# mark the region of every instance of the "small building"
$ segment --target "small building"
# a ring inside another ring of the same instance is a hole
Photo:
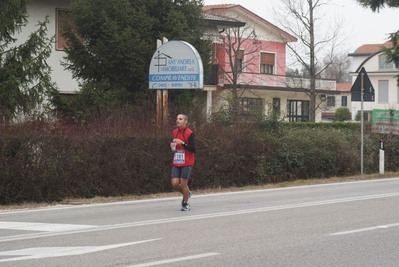
[[[349,54],[348,56],[353,58],[351,74],[353,82],[355,81],[362,67],[364,67],[375,91],[375,102],[364,102],[363,107],[364,117],[369,120],[371,119],[372,109],[390,109],[399,110],[399,87],[397,83],[397,77],[399,74],[399,70],[393,62],[387,63],[385,53],[380,50],[384,47],[388,48],[393,46],[391,42],[386,42],[383,44],[365,44],[356,49],[354,52]],[[352,117],[356,116],[357,112],[361,111],[361,102],[352,102]]]
[[[351,90],[352,84],[350,83],[337,83],[336,86],[336,91],[340,93],[339,94],[331,95],[320,95],[321,100],[323,100],[321,107],[322,111],[322,121],[333,121],[334,119],[334,114],[337,109],[341,107],[343,107],[348,108],[350,112],[352,112],[351,101]]]

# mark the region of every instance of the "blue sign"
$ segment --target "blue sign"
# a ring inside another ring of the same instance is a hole
[[[189,43],[182,41],[169,41],[158,48],[153,55],[150,65],[149,72],[149,89],[202,89],[204,84],[203,70],[203,66],[201,58],[197,50]]]

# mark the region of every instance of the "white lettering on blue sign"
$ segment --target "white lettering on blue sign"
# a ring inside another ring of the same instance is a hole
[[[150,77],[149,77],[151,82],[163,82],[168,81],[172,82],[187,81],[199,81],[199,75],[194,74],[188,75],[165,75],[160,74],[156,75],[150,75]]]
[[[152,89],[199,89],[203,88],[203,68],[201,59],[198,52],[192,45],[182,41],[169,41],[161,46],[156,50],[150,63],[149,76],[149,88]]]

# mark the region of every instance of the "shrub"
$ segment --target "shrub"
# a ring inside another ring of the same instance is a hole
[[[337,121],[344,121],[351,120],[351,113],[349,109],[345,107],[339,107],[341,108],[337,108],[334,114],[334,120]]]
[[[152,117],[137,111],[117,110],[113,112],[108,111],[97,117],[86,117],[83,124],[73,125],[42,123],[30,123],[0,127],[0,204],[19,203],[27,201],[42,202],[58,201],[68,197],[118,196],[130,194],[138,195],[171,191],[170,178],[172,155],[168,145],[171,139],[172,124],[161,127],[154,125]],[[193,190],[234,186],[259,185],[297,179],[351,175],[360,172],[360,125],[356,123],[284,123],[274,120],[253,121],[249,122],[239,121],[227,124],[207,123],[198,118],[190,121],[189,127],[195,130],[197,149],[195,166],[189,183]],[[364,136],[364,173],[378,172],[378,144],[381,139],[385,139],[386,171],[398,171],[397,160],[399,153],[399,137],[373,134],[366,130]]]

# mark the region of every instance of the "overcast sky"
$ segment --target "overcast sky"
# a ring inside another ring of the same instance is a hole
[[[350,53],[355,51],[360,46],[364,44],[381,44],[387,41],[388,33],[399,31],[399,8],[383,8],[379,13],[375,13],[370,10],[362,7],[354,0],[330,0],[329,13],[332,17],[337,16],[341,16],[345,24],[341,33],[351,37],[346,40],[341,49]],[[204,5],[223,4],[238,4],[246,8],[272,23],[278,25],[274,20],[272,8],[279,0],[204,0]]]

